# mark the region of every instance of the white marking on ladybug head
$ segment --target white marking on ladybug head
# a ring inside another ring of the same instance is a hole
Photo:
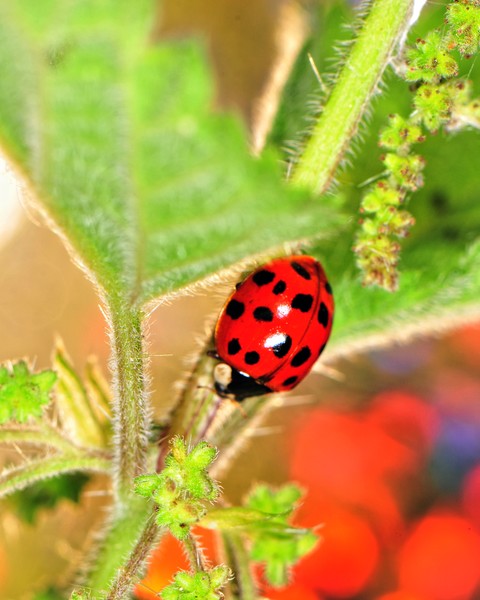
[[[232,380],[232,368],[225,363],[218,363],[215,367],[213,373],[215,382],[224,389],[229,386]]]

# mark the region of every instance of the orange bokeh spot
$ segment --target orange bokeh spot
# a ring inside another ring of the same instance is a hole
[[[449,336],[448,345],[456,354],[458,354],[462,361],[469,365],[476,367],[480,367],[480,323],[469,325],[458,330]]]
[[[135,587],[135,596],[140,600],[158,600],[160,590],[170,583],[177,572],[183,570],[189,570],[190,566],[183,550],[182,543],[168,533],[161,540],[157,548],[152,552],[146,577]],[[200,545],[204,552],[205,557],[210,563],[215,563],[216,557],[216,543],[215,532],[207,529],[195,528],[194,533]]]
[[[479,464],[469,472],[463,483],[462,494],[462,507],[465,513],[480,531],[480,464]]]
[[[158,592],[171,582],[174,574],[180,570],[188,570],[189,564],[182,549],[182,543],[168,533],[161,540],[158,546],[152,553],[146,577],[136,586],[135,591],[136,597],[142,600],[158,600],[159,597]]]
[[[377,425],[361,417],[336,413],[332,411],[319,410],[311,412],[298,429],[295,439],[291,462],[291,478],[303,485],[318,497],[330,498],[348,505],[362,508],[374,517],[385,541],[397,539],[403,525],[394,491],[391,485],[393,475],[400,477],[404,474],[415,472],[417,459],[413,451],[389,435]]]
[[[262,593],[262,597],[268,598],[270,600],[321,600],[317,593],[301,584],[294,583],[282,588],[270,588]]]
[[[401,390],[389,390],[380,393],[373,397],[366,417],[369,422],[376,425],[395,439],[413,450],[421,458],[426,458],[431,450],[436,438],[439,426],[439,420],[435,408],[415,395]]]
[[[468,521],[452,512],[429,515],[421,520],[404,544],[399,557],[399,572],[401,587],[406,591],[423,596],[429,600],[466,600],[471,598],[480,581],[480,536]]]
[[[375,599],[377,600],[428,600],[428,599],[404,590],[399,590],[387,593],[380,596]]]
[[[364,589],[374,573],[378,563],[379,553],[379,546],[376,538],[366,521],[355,515],[344,510],[332,509],[324,515],[324,526],[320,531],[322,539],[313,551],[298,563],[294,569],[294,581],[305,586],[325,593],[330,596],[341,598],[354,595]]]

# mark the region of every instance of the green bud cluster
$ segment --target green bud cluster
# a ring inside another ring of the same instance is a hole
[[[480,128],[480,101],[472,98],[472,87],[469,81],[458,79],[459,66],[452,53],[457,50],[463,56],[469,56],[478,51],[480,43],[480,0],[457,0],[448,5],[446,19],[447,31],[432,31],[423,39],[417,39],[414,47],[408,49],[405,54],[406,64],[405,79],[416,83],[416,90],[413,102],[413,111],[409,118],[404,118],[399,115],[391,115],[388,126],[381,132],[379,144],[388,151],[381,159],[386,169],[384,177],[368,190],[361,203],[361,229],[357,236],[354,248],[357,258],[357,264],[362,272],[364,285],[377,285],[393,292],[398,286],[398,266],[400,247],[398,239],[407,236],[414,222],[413,216],[406,210],[401,208],[409,192],[413,192],[423,185],[422,173],[425,162],[422,156],[412,153],[411,146],[425,139],[424,131],[435,132],[441,127],[450,132],[470,125]]]
[[[148,474],[137,477],[135,481],[135,492],[139,495],[152,499],[158,506],[156,518],[158,525],[169,529],[172,534],[179,539],[184,539],[190,534],[190,528],[202,518],[206,512],[205,502],[214,502],[219,494],[219,487],[210,477],[207,470],[217,455],[217,450],[206,442],[201,442],[194,447],[190,449],[182,438],[176,436],[170,443],[170,451],[165,460],[165,467],[161,473]]]
[[[456,0],[447,7],[447,16],[446,20],[450,27],[451,43],[455,44],[461,54],[465,56],[470,56],[478,51],[480,44],[480,0]]]
[[[423,141],[424,137],[420,125],[395,114],[390,116],[389,124],[380,135],[380,145],[389,151],[381,158],[386,168],[387,175],[370,188],[362,200],[360,211],[363,216],[360,220],[361,229],[357,237],[354,249],[357,256],[357,264],[362,271],[364,285],[379,285],[390,291],[396,290],[398,283],[397,267],[399,258],[400,248],[397,238],[406,237],[415,221],[412,215],[402,207],[407,193],[415,190],[423,184],[422,171],[425,163],[422,157],[411,152],[411,144]]]
[[[213,568],[207,571],[202,571],[194,573],[180,572],[175,575],[173,583],[169,585],[162,590],[162,600],[218,600],[224,597],[221,590],[231,576],[230,570],[225,566],[221,565]]]

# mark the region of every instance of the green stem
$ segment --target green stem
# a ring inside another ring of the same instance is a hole
[[[322,113],[300,158],[292,177],[292,182],[308,187],[319,195],[325,192],[331,184],[338,166],[350,145],[351,140],[358,131],[359,124],[375,92],[380,79],[396,46],[407,30],[412,12],[414,0],[373,0],[353,47],[345,62]]]
[[[119,570],[113,583],[106,597],[106,600],[121,600],[127,597],[139,572],[144,565],[153,546],[159,537],[160,531],[155,519],[156,510],[154,510],[150,517],[146,526],[134,547],[124,567]]]
[[[54,448],[59,451],[70,453],[79,450],[74,444],[57,432],[54,428],[47,425],[40,424],[39,427],[32,428],[27,426],[9,427],[0,428],[0,444],[22,444],[50,449]]]
[[[16,491],[22,490],[38,481],[56,476],[64,473],[80,471],[87,471],[108,473],[110,468],[110,461],[99,457],[88,455],[75,454],[73,455],[56,456],[34,460],[22,465],[3,472],[0,478],[0,498],[8,495]]]
[[[153,524],[158,531],[152,515],[152,511],[150,506],[143,497],[133,496],[129,499],[128,510],[113,515],[106,534],[102,540],[100,549],[94,553],[91,559],[91,570],[85,582],[88,587],[93,590],[94,595],[104,597],[103,592],[116,586],[120,588],[125,586],[125,581],[129,581],[129,585],[133,585],[133,577],[125,574],[123,565],[128,563],[141,565],[144,556],[143,552],[151,550],[153,543],[151,536]],[[149,549],[144,540],[152,540]],[[137,559],[136,554],[140,548],[142,556]],[[117,579],[123,580],[117,583]]]
[[[192,570],[199,572],[200,571],[205,571],[206,569],[205,559],[203,553],[196,540],[193,534],[190,533],[183,541],[184,547],[190,563]]]
[[[241,538],[238,534],[229,531],[222,534],[227,561],[235,576],[235,580],[230,585],[234,588],[233,593],[233,597],[239,600],[256,600],[258,596],[257,586],[251,568],[251,561]]]
[[[115,476],[115,488],[118,501],[117,509],[128,511],[129,498],[132,494],[134,477],[146,472],[149,421],[145,388],[145,369],[142,339],[142,312],[121,302],[113,301],[110,305],[110,318],[113,355],[114,385],[115,395],[114,402]]]

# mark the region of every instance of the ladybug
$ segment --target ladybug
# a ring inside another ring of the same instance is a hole
[[[332,328],[334,305],[332,290],[321,264],[310,256],[292,256],[275,259],[260,267],[239,283],[221,311],[214,333],[215,351],[210,353],[221,361],[214,367],[214,383],[217,394],[222,397],[233,398],[239,402],[248,397],[292,389],[306,376],[324,349]]]

